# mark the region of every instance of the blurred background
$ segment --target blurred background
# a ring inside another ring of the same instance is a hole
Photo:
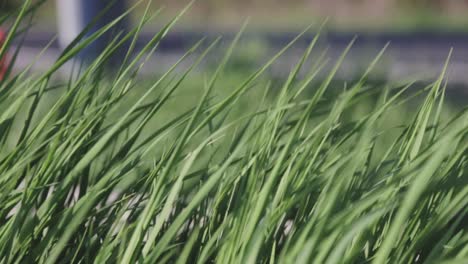
[[[449,30],[462,29],[468,20],[466,13],[468,6],[468,1],[464,0],[250,0],[207,0],[197,2],[192,19],[198,22],[201,26],[205,24],[217,27],[235,27],[247,16],[252,17],[252,25],[271,30],[282,29],[292,29],[303,28],[314,20],[321,21],[328,17],[329,21],[328,27],[335,30],[358,30],[362,31],[371,30],[387,30],[391,31],[410,30],[425,28]],[[167,1],[159,1],[164,5],[176,10],[183,5],[184,1]]]
[[[251,27],[260,28],[266,30],[296,30],[310,24],[314,21],[323,21],[328,16],[329,20],[328,27],[335,30],[371,31],[402,31],[426,29],[437,30],[455,30],[466,31],[468,23],[468,0],[462,0],[198,0],[179,25],[179,27],[196,27],[214,29],[236,29],[247,17],[251,17]],[[57,9],[55,0],[49,0],[43,5],[37,17],[37,27],[50,28],[56,26]],[[162,16],[171,17],[181,10],[189,1],[185,0],[155,0],[152,5],[154,10],[165,6]],[[19,0],[1,0],[1,10],[5,11],[19,5],[24,2]],[[137,2],[136,0],[126,0],[128,6]],[[134,14],[135,19],[138,19],[138,15]]]
[[[203,37],[213,38],[222,34],[227,40],[234,35],[247,18],[251,19],[237,58],[240,66],[257,65],[269,58],[284,45],[310,24],[314,25],[308,34],[291,49],[273,69],[272,75],[284,75],[302,53],[322,22],[328,20],[321,35],[316,57],[326,51],[326,56],[331,63],[336,60],[350,41],[356,36],[359,36],[337,77],[345,80],[354,78],[363,72],[374,57],[386,44],[391,43],[378,67],[376,79],[388,81],[398,81],[412,79],[433,81],[438,76],[452,48],[449,76],[451,87],[468,86],[468,0],[198,0],[163,41],[153,60],[149,62],[146,71],[149,75],[158,70],[163,71],[186,51],[195,42]],[[101,0],[53,0],[45,1],[35,0],[43,3],[35,16],[33,26],[29,31],[15,67],[25,67],[39,51],[59,34],[59,41],[54,41],[52,45],[33,69],[40,70],[51,65],[61,51],[76,35],[93,14],[98,13],[89,6],[112,2]],[[151,7],[152,11],[164,8],[160,15],[145,26],[143,33],[138,40],[137,46],[141,47],[170,19],[179,13],[190,1],[184,0],[154,0]],[[131,15],[124,25],[118,25],[122,29],[127,29],[138,22],[144,11],[147,1],[142,1],[141,5]],[[2,15],[14,12],[24,2],[17,0],[0,0]],[[116,0],[117,5],[121,5],[124,9],[138,2],[134,0]],[[107,22],[118,15],[118,11],[108,17]],[[95,48],[94,54],[99,54],[99,48]],[[84,3],[80,14],[80,3]],[[8,22],[3,27],[8,30]],[[78,23],[75,16],[81,19]]]

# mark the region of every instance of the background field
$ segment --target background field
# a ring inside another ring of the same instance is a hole
[[[348,31],[413,31],[417,30],[466,31],[468,27],[468,5],[466,1],[460,0],[375,0],[290,0],[286,1],[270,0],[254,0],[250,1],[228,0],[198,0],[191,12],[182,19],[178,27],[188,29],[207,30],[232,30],[238,28],[247,17],[252,17],[252,28],[256,28],[273,31],[278,30],[294,30],[301,29],[315,21],[322,21],[329,17],[328,27],[333,30]],[[154,0],[153,5],[153,10],[164,7],[163,17],[169,18],[182,9],[189,1],[183,0]],[[55,1],[47,1],[36,19],[37,26],[46,28],[55,25]],[[17,4],[22,1],[8,0],[2,0],[4,6],[8,2]],[[157,20],[147,27],[158,26]],[[136,0],[129,0],[129,5],[134,4]],[[140,16],[134,15],[134,22]]]

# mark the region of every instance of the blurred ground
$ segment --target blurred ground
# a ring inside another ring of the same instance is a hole
[[[465,71],[468,67],[468,35],[457,33],[437,33],[429,32],[409,33],[360,33],[338,73],[338,78],[345,80],[350,80],[363,73],[371,62],[388,42],[388,47],[376,68],[374,78],[382,80],[397,81],[417,80],[432,81],[438,77],[452,49],[448,74],[448,81],[452,84],[457,84],[468,86],[468,76]],[[203,38],[209,42],[221,34],[224,38],[224,45],[209,56],[215,65],[235,32],[222,32],[186,31],[174,30],[161,42],[155,55],[151,57],[142,69],[142,73],[147,76],[163,72],[180,58],[194,43]],[[275,33],[255,32],[249,32],[244,35],[235,55],[235,62],[246,71],[254,71],[256,67],[265,62],[296,36],[297,32],[279,32]],[[350,33],[325,31],[321,33],[317,46],[314,50],[312,63],[323,55],[323,59],[328,61],[322,72],[324,75],[328,72],[346,47],[357,34]],[[54,38],[55,32],[36,32],[29,33],[24,42],[15,67],[21,69],[29,65],[45,45]],[[274,64],[272,74],[276,76],[284,76],[299,59],[314,36],[313,30],[303,37]],[[33,67],[33,71],[44,71],[50,68],[61,53],[57,43],[53,42],[50,48],[46,50]],[[147,43],[154,33],[146,32],[139,37],[136,44],[136,53]],[[208,62],[201,67],[210,67]]]

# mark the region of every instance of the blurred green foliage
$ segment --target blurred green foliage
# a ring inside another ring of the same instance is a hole
[[[189,12],[181,21],[180,27],[206,30],[213,29],[236,29],[249,17],[251,17],[250,29],[255,28],[271,30],[288,30],[301,29],[314,22],[319,23],[329,17],[329,28],[336,30],[375,30],[379,31],[384,30],[402,31],[426,29],[466,31],[468,23],[468,17],[466,13],[468,9],[468,1],[464,0],[287,0],[197,0]],[[56,24],[56,13],[55,0],[47,0],[38,13],[36,21],[38,26],[48,28]],[[171,18],[190,2],[189,0],[153,0],[151,11],[164,7],[163,17]],[[22,3],[20,0],[0,0],[0,13]],[[148,25],[149,29],[154,31],[157,21]],[[144,0],[140,12],[142,15],[145,4],[150,0]],[[126,0],[131,6],[139,0]],[[133,20],[138,21],[138,15]]]
[[[18,1],[10,0],[0,0],[0,14],[4,14],[9,12],[13,10],[14,10],[14,8],[18,6]]]

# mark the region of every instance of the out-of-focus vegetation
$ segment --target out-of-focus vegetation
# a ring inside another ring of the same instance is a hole
[[[329,18],[328,26],[332,29],[339,30],[387,30],[396,31],[427,30],[446,30],[465,31],[468,27],[468,2],[464,0],[289,0],[285,1],[273,0],[200,0],[195,2],[194,6],[190,14],[181,19],[179,27],[201,30],[216,29],[234,29],[240,26],[247,17],[252,17],[250,29],[257,28],[271,30],[286,30],[303,28],[311,23]],[[48,0],[39,11],[36,22],[37,26],[49,28],[56,23],[55,16],[55,0]],[[163,17],[167,19],[174,16],[189,0],[153,0],[153,11],[164,6]],[[23,1],[17,0],[1,0],[0,5],[20,5]],[[149,31],[161,22],[157,20],[147,26]],[[128,5],[134,4],[138,0],[128,0]],[[133,17],[135,22],[143,12],[142,8],[140,14]]]
[[[252,17],[252,26],[272,30],[282,30],[302,28],[314,21],[322,21],[329,17],[329,27],[338,30],[409,30],[426,29],[449,30],[464,30],[468,24],[468,2],[460,0],[449,0],[445,1],[435,0],[322,0],[292,0],[288,1],[268,0],[238,1],[232,0],[209,0],[205,1],[197,1],[194,6],[194,12],[185,20],[188,25],[209,28],[237,27],[248,16]],[[161,0],[155,2],[156,6],[166,6],[168,10],[167,14],[176,12],[187,3],[183,0]]]

